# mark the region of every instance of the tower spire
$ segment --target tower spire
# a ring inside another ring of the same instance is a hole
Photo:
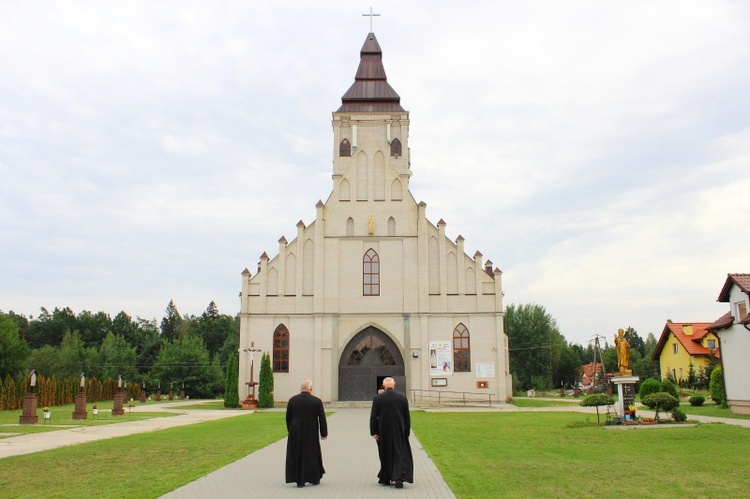
[[[369,33],[361,50],[361,60],[355,77],[355,81],[342,97],[342,105],[337,112],[353,112],[404,111],[400,104],[400,97],[388,83],[382,61],[382,51],[374,33]]]

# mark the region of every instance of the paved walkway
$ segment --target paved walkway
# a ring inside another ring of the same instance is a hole
[[[247,414],[247,411],[207,410],[185,410],[180,408],[181,405],[194,405],[195,401],[146,406],[149,412],[174,412],[178,415],[170,417],[160,417],[135,421],[127,421],[128,415],[123,416],[124,422],[103,425],[74,427],[70,429],[48,432],[28,434],[5,438],[0,438],[0,458],[26,454],[94,441],[188,425]]]
[[[412,434],[411,441],[415,467],[415,484],[405,483],[403,490],[377,485],[377,476],[379,465],[376,442],[369,436],[369,409],[328,409],[337,411],[329,417],[329,438],[321,442],[323,461],[326,473],[318,486],[307,485],[304,489],[297,489],[296,484],[285,484],[284,468],[286,447],[286,438],[251,454],[233,463],[163,496],[167,499],[204,499],[208,497],[237,498],[251,497],[296,498],[374,498],[391,497],[416,498],[455,498],[435,466],[422,448],[418,440]]]

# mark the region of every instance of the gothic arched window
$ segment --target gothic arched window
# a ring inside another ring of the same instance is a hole
[[[340,156],[351,156],[351,144],[348,139],[343,139],[340,144],[339,155]]]
[[[391,141],[390,148],[390,155],[398,157],[402,155],[402,146],[400,141],[396,138],[395,138]]]
[[[380,296],[380,283],[379,260],[379,256],[373,249],[369,249],[365,254],[363,258],[363,296]]]
[[[284,324],[280,324],[274,332],[273,339],[273,372],[280,372],[289,373],[289,353],[290,333]]]
[[[470,337],[468,329],[461,323],[453,330],[453,349],[454,363],[453,372],[471,372],[470,347]]]

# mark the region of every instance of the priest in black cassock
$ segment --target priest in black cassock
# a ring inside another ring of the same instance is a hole
[[[379,443],[378,448],[381,466],[378,476],[378,483],[387,486],[393,483],[396,488],[403,488],[403,482],[413,483],[413,459],[409,441],[410,429],[410,416],[407,398],[394,390],[395,380],[389,377],[383,381],[384,392],[374,398],[370,418],[370,433]]]
[[[311,380],[304,380],[301,387],[301,393],[290,398],[288,402],[286,414],[286,422],[288,433],[286,460],[286,483],[296,482],[298,487],[304,487],[306,482],[317,486],[325,472],[322,462],[322,456],[319,438],[325,440],[328,434],[326,419],[323,405],[320,399],[312,395],[312,384]]]

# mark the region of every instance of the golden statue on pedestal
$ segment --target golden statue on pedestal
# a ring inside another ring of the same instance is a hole
[[[623,329],[619,329],[617,334],[614,340],[616,348],[618,361],[619,370],[618,374],[622,376],[631,376],[632,372],[630,364],[630,347],[629,342],[625,338]]]

